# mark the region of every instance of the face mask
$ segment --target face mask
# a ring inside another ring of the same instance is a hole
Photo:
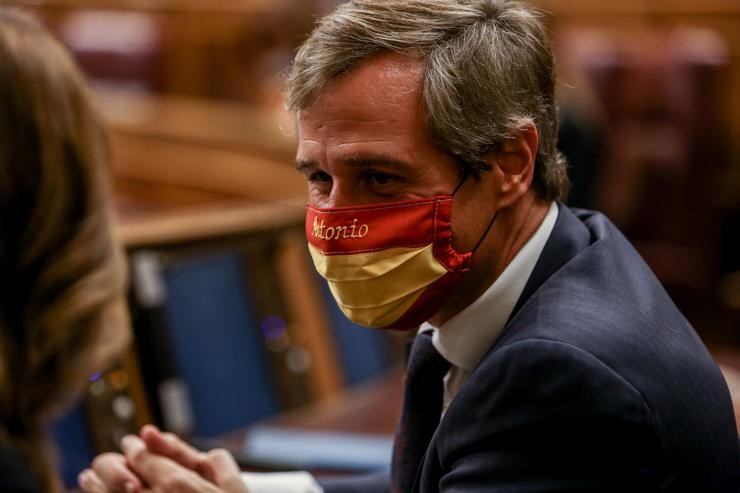
[[[375,328],[412,329],[432,316],[440,307],[452,287],[469,267],[473,253],[492,226],[495,216],[478,244],[471,252],[459,253],[453,249],[451,221],[452,196],[444,195],[426,199],[326,209],[307,206],[306,231],[310,252],[318,273],[328,281],[331,292],[344,314],[355,323]]]

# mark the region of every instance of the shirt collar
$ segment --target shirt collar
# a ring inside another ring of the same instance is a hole
[[[477,299],[463,310],[438,327],[426,322],[421,325],[419,332],[433,330],[433,345],[451,364],[471,373],[501,333],[537,262],[552,231],[558,215],[558,206],[553,201],[544,220],[532,237],[526,243],[490,287]]]

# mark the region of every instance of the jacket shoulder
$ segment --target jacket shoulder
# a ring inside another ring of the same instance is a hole
[[[545,487],[572,492],[587,485],[599,491],[630,491],[634,485],[652,484],[656,480],[659,443],[651,410],[637,389],[601,361],[579,348],[561,341],[542,339],[528,339],[510,344],[489,355],[471,376],[450,405],[435,436],[435,457],[428,459],[424,471],[428,473],[437,468],[442,491],[539,491]]]

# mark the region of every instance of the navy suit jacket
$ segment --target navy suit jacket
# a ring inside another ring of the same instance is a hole
[[[730,396],[723,377],[692,327],[683,317],[646,264],[619,231],[601,214],[588,211],[572,211],[561,204],[557,223],[502,334],[450,404],[430,444],[416,479],[415,491],[515,493],[574,492],[692,492],[697,493],[738,492],[738,440]],[[360,482],[324,482],[325,493],[388,491],[388,479],[378,477]]]

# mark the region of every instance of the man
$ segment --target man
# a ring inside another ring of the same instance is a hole
[[[271,491],[476,491],[485,492],[606,491],[737,492],[738,443],[731,403],[724,380],[703,345],[636,252],[607,219],[597,213],[570,210],[560,203],[568,189],[564,162],[556,149],[553,60],[540,14],[520,3],[491,0],[358,0],[342,5],[322,22],[299,51],[289,80],[288,101],[300,124],[297,166],[309,183],[307,234],[311,255],[345,313],[354,320],[379,328],[414,329],[422,322],[408,365],[403,415],[397,433],[390,475],[317,484],[304,475]],[[134,490],[147,482],[157,491],[245,491],[235,466],[222,451],[201,455],[173,437],[146,428],[142,440],[130,436],[123,445],[126,456],[105,455],[80,477],[84,491],[119,491],[126,480]],[[244,478],[252,493],[262,491],[259,476]]]

